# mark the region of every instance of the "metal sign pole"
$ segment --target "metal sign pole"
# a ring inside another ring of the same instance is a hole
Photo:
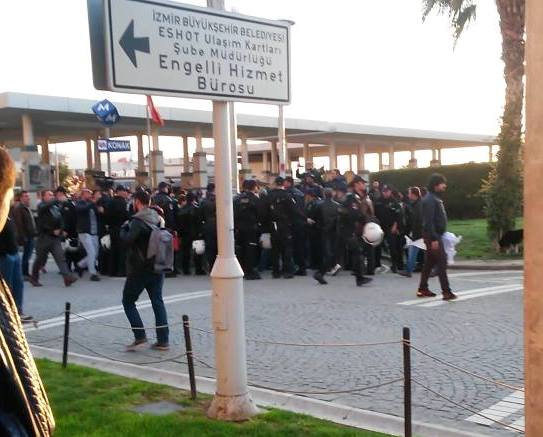
[[[284,178],[286,175],[286,163],[287,147],[286,143],[285,130],[284,117],[283,104],[278,106],[279,111],[278,120],[278,129],[279,151],[279,175]]]
[[[211,272],[213,295],[212,300],[213,324],[215,332],[216,377],[217,383],[216,393],[207,413],[209,417],[233,421],[245,420],[259,412],[250,397],[248,390],[246,360],[243,282],[243,272],[235,255],[233,230],[232,163],[231,155],[230,120],[227,102],[213,101],[213,131],[215,146],[215,181],[216,191],[218,255]],[[224,0],[207,0],[208,7],[224,10]]]

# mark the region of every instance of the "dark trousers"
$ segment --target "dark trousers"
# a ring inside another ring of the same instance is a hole
[[[181,245],[180,243],[181,266],[182,270],[185,275],[191,275],[191,263],[192,247],[193,239],[189,235],[185,235],[181,234],[180,237]]]
[[[169,329],[164,325],[167,325],[167,314],[162,295],[162,291],[164,279],[164,275],[148,272],[140,272],[140,273],[128,275],[124,287],[122,301],[125,313],[131,325],[136,340],[141,340],[146,338],[146,332],[143,328],[144,326],[139,313],[136,307],[136,302],[144,289],[148,292],[155,318],[155,327],[163,326],[156,329],[157,342],[162,343],[168,343],[169,339]]]
[[[23,291],[24,289],[22,272],[21,267],[21,260],[18,253],[13,254],[7,254],[0,257],[0,273],[9,287],[16,305],[19,314],[22,314],[23,300]]]
[[[126,249],[123,245],[122,241],[120,237],[120,228],[110,228],[111,247],[108,260],[109,264],[108,268],[110,276],[119,277],[126,276],[126,270],[125,266],[126,262]]]
[[[335,254],[335,263],[343,267],[346,267],[346,255],[347,243],[351,235],[343,231],[338,231],[336,235]]]
[[[256,268],[258,260],[258,234],[256,229],[239,229],[236,236],[237,256],[245,275],[253,275],[257,273]]]
[[[306,270],[306,231],[304,223],[296,223],[293,225],[292,234],[293,258],[294,262],[299,270],[304,271]]]
[[[64,251],[61,245],[61,241],[59,237],[43,234],[36,239],[36,255],[32,270],[32,276],[38,279],[40,269],[44,267],[47,261],[49,252],[51,253],[62,275],[69,276],[70,272],[67,265]]]
[[[364,276],[364,243],[361,237],[355,234],[348,240],[348,250],[350,257],[351,265],[351,269],[356,277],[360,278]]]
[[[389,248],[390,255],[392,267],[398,269],[403,269],[404,264],[403,261],[403,250],[402,245],[403,237],[398,234],[387,233],[385,236],[386,241]]]
[[[212,269],[217,255],[217,238],[216,229],[214,225],[211,227],[207,227],[204,231],[205,250],[205,254],[208,266],[209,271],[210,273]]]
[[[22,263],[22,272],[23,276],[29,276],[29,264],[34,248],[34,238],[31,238],[26,241],[25,242],[23,246]]]
[[[364,252],[366,259],[366,270],[367,274],[372,275],[375,273],[375,268],[377,267],[376,262],[376,254],[378,247],[374,247],[366,243],[364,243],[363,250],[364,248]]]
[[[273,275],[279,275],[281,272],[281,267],[284,274],[290,274],[294,273],[294,265],[292,255],[292,235],[288,226],[278,225],[277,230],[273,229],[271,233],[271,241],[272,247],[271,251],[272,263],[272,271]]]
[[[327,272],[332,269],[335,264],[335,255],[336,233],[333,231],[324,231],[321,233],[320,244],[320,251],[322,255],[320,263],[319,272],[324,275]]]
[[[450,287],[447,275],[447,258],[441,239],[439,241],[439,247],[436,251],[431,249],[431,240],[425,237],[424,241],[427,248],[425,256],[425,260],[421,276],[419,288],[421,290],[428,290],[428,280],[433,268],[436,268],[440,283],[443,292],[450,291]]]

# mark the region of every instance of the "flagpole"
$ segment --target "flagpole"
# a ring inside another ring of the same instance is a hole
[[[152,150],[151,141],[151,125],[149,113],[148,99],[147,97],[146,110],[146,121],[148,145],[148,157],[151,188],[152,190],[154,187],[154,170]]]

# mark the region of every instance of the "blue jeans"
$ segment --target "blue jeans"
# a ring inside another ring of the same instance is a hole
[[[167,314],[162,296],[162,291],[164,279],[164,275],[150,272],[141,272],[136,274],[127,276],[123,291],[122,303],[124,308],[125,313],[131,325],[136,340],[142,340],[146,338],[146,331],[143,329],[134,329],[144,327],[142,320],[135,304],[144,289],[146,289],[150,299],[155,317],[155,324],[157,327],[167,325]],[[167,344],[169,340],[169,329],[166,327],[156,329],[157,341],[163,344]]]
[[[19,313],[22,314],[23,300],[23,279],[21,267],[21,261],[18,253],[12,255],[8,254],[0,257],[0,272],[11,292]]]
[[[25,242],[23,246],[22,265],[22,270],[23,276],[29,276],[29,265],[30,259],[34,250],[34,238],[31,238]]]
[[[420,250],[423,250],[418,247],[413,245],[409,246],[408,247],[408,257],[406,269],[407,272],[411,273],[413,272],[416,265],[417,260],[417,256]]]

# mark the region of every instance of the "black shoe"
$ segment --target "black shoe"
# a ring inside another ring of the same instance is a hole
[[[398,274],[405,277],[411,278],[412,276],[413,275],[409,272],[402,270],[403,271],[399,271]]]
[[[296,277],[297,276],[307,276],[307,271],[304,269],[300,269],[295,272]]]
[[[294,274],[290,273],[285,273],[283,276],[284,279],[290,279],[294,278]]]
[[[321,273],[317,271],[317,272],[314,273],[313,278],[319,282],[320,284],[324,285],[328,284]]]
[[[101,278],[96,274],[94,274],[90,276],[90,281],[97,282],[101,281]]]
[[[85,269],[84,269],[80,267],[76,264],[74,266],[75,273],[76,272],[80,278],[82,277]]]
[[[167,272],[165,275],[166,278],[175,278],[177,275],[178,274],[174,271],[169,271],[171,272]]]
[[[393,273],[397,273],[398,270],[396,266],[391,266],[390,271]]]
[[[368,283],[372,281],[372,278],[362,277],[357,277],[356,280],[356,284],[357,286],[361,286]]]

